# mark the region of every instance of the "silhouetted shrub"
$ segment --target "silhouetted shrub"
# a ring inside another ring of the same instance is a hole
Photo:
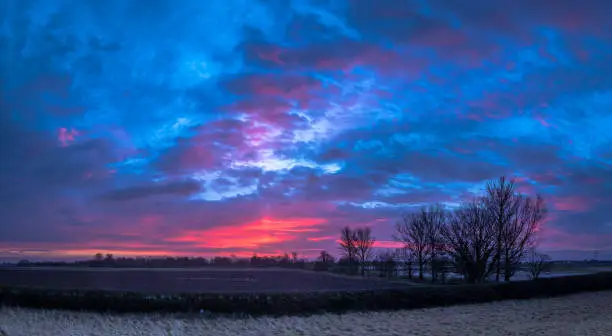
[[[202,310],[208,313],[248,315],[289,315],[362,310],[388,310],[421,308],[496,301],[510,299],[523,299],[554,296],[588,291],[607,290],[612,289],[612,272],[587,275],[540,279],[529,281],[474,285],[436,286],[410,287],[402,289],[343,292],[312,292],[260,294],[256,293],[240,294],[218,294],[214,293],[167,295],[150,295],[126,292],[62,290],[54,290],[0,286],[0,305],[53,309],[84,310],[103,312],[198,312]]]

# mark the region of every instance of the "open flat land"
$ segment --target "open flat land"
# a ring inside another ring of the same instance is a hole
[[[220,318],[214,319],[168,315],[119,315],[6,308],[0,308],[0,326],[7,336],[73,336],[77,335],[100,336],[104,335],[191,336],[230,336],[241,335],[260,336],[283,335],[291,336],[326,335],[348,336],[393,335],[426,335],[430,336],[445,335],[546,335],[607,336],[612,335],[612,320],[609,315],[612,310],[612,290],[547,299],[498,302],[494,303],[394,312],[351,313],[340,315],[329,314],[306,317],[294,317],[239,319]]]
[[[302,270],[286,269],[238,269],[216,268],[181,269],[136,269],[60,268],[0,268],[0,285],[13,285],[57,289],[75,289],[125,291],[156,294],[173,294],[185,292],[234,293],[246,292],[269,293],[276,292],[347,291],[401,287],[407,287],[406,283],[400,284],[382,280],[343,276]]]

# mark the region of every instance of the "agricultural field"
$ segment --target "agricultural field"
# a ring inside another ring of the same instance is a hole
[[[50,268],[8,268],[0,269],[0,285],[10,285],[57,289],[74,289],[120,291],[132,291],[141,293],[166,294],[206,292],[211,293],[253,293],[332,291],[348,291],[369,289],[404,288],[410,285],[405,282],[401,284],[384,280],[345,276],[311,271],[290,269],[233,269],[208,267],[193,269],[146,269]]]
[[[590,263],[580,262],[575,262],[555,263],[552,268],[553,272],[560,273],[588,273],[601,272],[612,271],[612,262],[609,261],[605,262]]]
[[[269,317],[242,319],[218,318],[212,319],[186,315],[121,315],[9,308],[0,308],[0,327],[7,336],[62,336],[85,335],[92,336],[115,335],[185,336],[190,335],[230,336],[239,335],[265,336],[282,335],[320,336],[331,335],[343,336],[380,335],[513,335],[607,336],[612,335],[612,320],[608,317],[612,308],[612,291],[603,291],[554,298],[497,302],[493,303],[406,311],[335,314],[327,314],[304,317]]]

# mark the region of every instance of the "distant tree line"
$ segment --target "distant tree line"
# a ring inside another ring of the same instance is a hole
[[[223,267],[272,267],[303,268],[308,261],[298,257],[298,252],[294,252],[276,256],[259,256],[256,254],[249,258],[241,258],[234,256],[219,256],[211,258],[197,257],[116,257],[112,254],[107,254],[97,253],[91,260],[83,260],[68,262],[59,262],[55,261],[51,262],[31,262],[27,260],[23,260],[16,264],[19,266],[74,266],[97,267],[147,268],[194,267],[204,267],[208,266]]]

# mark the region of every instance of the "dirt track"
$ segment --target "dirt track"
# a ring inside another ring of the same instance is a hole
[[[23,269],[0,269],[0,285],[14,285],[58,289],[77,289],[127,291],[132,291],[144,293],[171,294],[183,292],[210,292],[219,293],[255,292],[259,293],[305,291],[344,291],[385,288],[407,287],[407,285],[383,281],[340,276],[301,270],[279,269],[217,269],[211,268],[189,269],[60,269],[47,268]]]

